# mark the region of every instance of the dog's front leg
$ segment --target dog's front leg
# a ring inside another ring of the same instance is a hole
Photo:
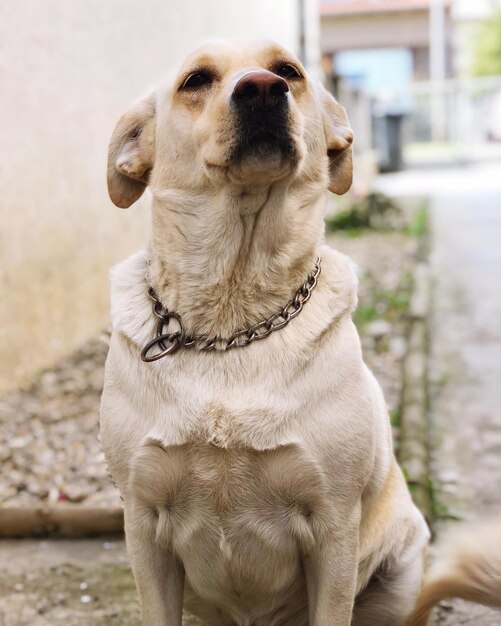
[[[154,534],[150,532],[141,519],[132,512],[128,512],[126,503],[125,510],[125,525],[127,549],[136,584],[141,610],[143,626],[182,626],[184,581],[184,569],[182,564],[172,551],[157,545]]]
[[[309,617],[309,626],[350,626],[351,622],[356,588],[358,561],[358,523],[352,525],[348,528],[343,528],[342,533],[331,533],[316,544],[314,548],[305,556],[304,563],[308,595]]]

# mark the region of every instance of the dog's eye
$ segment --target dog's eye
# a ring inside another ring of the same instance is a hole
[[[274,70],[274,74],[275,73],[283,78],[288,79],[293,79],[302,78],[302,76],[298,69],[294,66],[290,64],[286,63],[282,63]]]
[[[205,86],[210,85],[213,81],[213,76],[209,73],[205,71],[199,71],[189,75],[185,80],[180,89],[196,89]]]

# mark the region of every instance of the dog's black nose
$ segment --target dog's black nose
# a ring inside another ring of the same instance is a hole
[[[253,109],[269,109],[273,108],[279,104],[286,101],[286,95],[289,90],[286,80],[266,70],[256,70],[246,74],[236,83],[232,96],[234,102],[239,105],[245,106],[249,106]]]

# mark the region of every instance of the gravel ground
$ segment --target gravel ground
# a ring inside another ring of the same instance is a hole
[[[40,504],[81,503],[97,506],[119,506],[119,497],[109,478],[103,454],[98,441],[98,410],[103,378],[103,369],[108,347],[109,334],[103,333],[53,368],[42,373],[28,389],[13,392],[0,400],[0,461],[3,471],[3,479],[0,483],[0,506],[36,506]]]
[[[15,506],[30,507],[42,504],[75,503],[105,507],[120,506],[119,494],[110,481],[98,438],[98,409],[103,377],[103,370],[108,344],[108,334],[104,333],[53,368],[41,373],[28,389],[16,391],[0,399],[0,462],[3,468],[3,480],[0,484],[0,506]],[[350,255],[358,265],[361,279],[359,308],[355,319],[361,332],[365,358],[383,386],[392,416],[397,414],[401,384],[401,361],[405,348],[405,313],[410,285],[409,279],[418,247],[417,239],[398,232],[370,232],[356,237],[339,233],[330,237],[330,244]]]

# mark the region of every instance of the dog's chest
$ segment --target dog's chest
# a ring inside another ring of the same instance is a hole
[[[143,448],[134,462],[131,483],[138,506],[150,520],[158,542],[175,551],[183,561],[189,583],[195,591],[204,595],[233,594],[240,599],[264,597],[289,587],[298,577],[300,569],[299,558],[318,538],[331,516],[329,499],[323,473],[314,460],[296,444],[259,452],[246,448],[224,449],[208,444],[186,444],[164,448],[152,445]]]

